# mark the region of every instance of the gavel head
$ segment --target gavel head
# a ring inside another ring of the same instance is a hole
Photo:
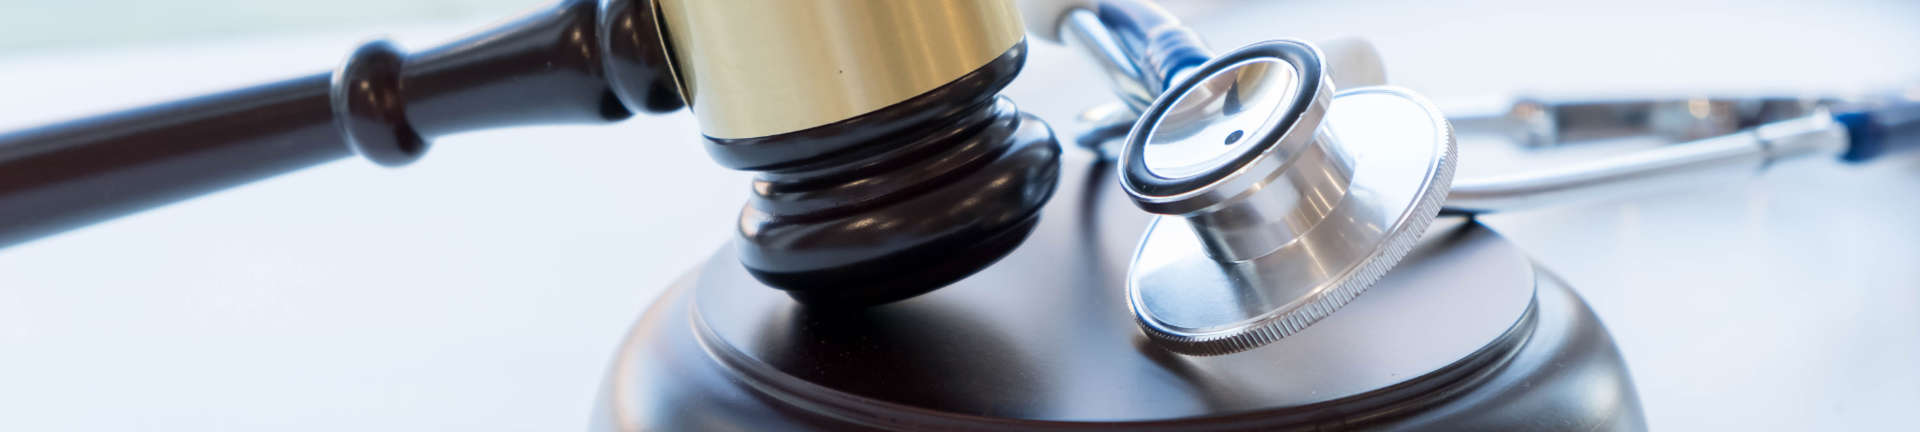
[[[1049,127],[1035,117],[1021,113],[998,92],[1020,72],[1026,52],[1023,27],[1012,0],[845,0],[826,7],[815,1],[656,0],[653,8],[673,84],[699,122],[710,156],[726,167],[757,172],[748,200],[737,221],[740,263],[759,280],[810,306],[847,307],[889,302],[921,294],[971,274],[1007,254],[1028,235],[1056,184],[1059,147]]]

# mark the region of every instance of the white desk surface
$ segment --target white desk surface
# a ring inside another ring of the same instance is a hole
[[[603,126],[541,127],[483,132],[441,139],[419,164],[394,171],[355,160],[338,162],[0,251],[0,430],[582,430],[603,369],[627,325],[668,281],[726,242],[747,176],[714,166],[699,147],[691,117],[683,113]],[[1905,157],[1852,167],[1816,161],[1781,165],[1751,183],[1711,185],[1637,198],[1490,217],[1487,221],[1568,280],[1596,307],[1622,347],[1654,427],[1667,430],[1899,428],[1920,395],[1920,159]],[[1393,82],[1427,93],[1443,106],[1478,105],[1526,90],[1626,95],[1778,90],[1849,91],[1920,82],[1920,5],[1909,3],[1631,1],[1591,6],[1536,6],[1531,2],[1192,2],[1175,6],[1220,48],[1267,37],[1369,36],[1384,51]],[[323,33],[0,57],[0,130],[331,68],[367,31]],[[1081,130],[1073,115],[1107,93],[1076,53],[1037,45],[1025,73],[1007,93],[1068,136]],[[1463,175],[1501,171],[1531,156],[1477,143],[1463,150]],[[483,23],[412,27],[394,35],[407,47],[421,48]]]

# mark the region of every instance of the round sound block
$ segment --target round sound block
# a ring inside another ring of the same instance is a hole
[[[1579,298],[1535,266],[1511,243],[1477,222],[1449,217],[1437,221],[1403,262],[1366,293],[1316,325],[1268,346],[1230,355],[1192,358],[1159,348],[1140,333],[1126,304],[1126,265],[1150,217],[1130,205],[1113,180],[1111,169],[1077,157],[1066,161],[1059,191],[1029,239],[999,262],[950,286],[907,301],[861,310],[807,308],[743,271],[728,248],[674,285],[637,323],[608,374],[596,420],[596,430],[820,429],[1069,429],[1300,428],[1362,426],[1522,427],[1546,421],[1587,429],[1639,428],[1644,424],[1626,369],[1611,339]]]

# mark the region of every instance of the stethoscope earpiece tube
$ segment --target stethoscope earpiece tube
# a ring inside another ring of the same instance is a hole
[[[1070,45],[1087,54],[1109,79],[1122,103],[1134,114],[1138,114],[1177,79],[1215,56],[1197,33],[1181,24],[1173,15],[1151,3],[1134,0],[1034,0],[1020,2],[1031,35]],[[1378,49],[1361,37],[1342,37],[1317,42],[1330,76],[1344,88],[1387,85],[1386,73]],[[1095,134],[1085,138],[1096,142],[1118,135],[1120,125],[1114,123],[1112,132]]]
[[[1163,91],[1186,70],[1199,66],[1215,56],[1197,33],[1181,24],[1175,16],[1151,3],[1140,1],[1100,1],[1093,12],[1115,37],[1124,50],[1147,74],[1155,90]]]
[[[1084,0],[1080,1],[1042,1],[1022,3],[1028,11],[1027,21],[1034,34],[1078,46],[1090,55],[1112,82],[1121,99],[1135,112],[1142,109],[1184,73],[1206,62],[1214,55],[1197,33],[1185,27],[1170,13],[1148,2],[1131,0]]]

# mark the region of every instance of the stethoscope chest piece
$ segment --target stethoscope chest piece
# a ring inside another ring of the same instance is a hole
[[[1146,111],[1130,133],[1121,158],[1121,180],[1127,192],[1141,208],[1157,214],[1136,251],[1127,280],[1129,304],[1145,334],[1163,347],[1186,354],[1213,355],[1249,350],[1297,333],[1354,299],[1407,254],[1442,207],[1457,157],[1452,131],[1444,116],[1416,93],[1392,87],[1359,88],[1336,93],[1320,52],[1308,43],[1280,39],[1251,45],[1212,59],[1171,85]]]

